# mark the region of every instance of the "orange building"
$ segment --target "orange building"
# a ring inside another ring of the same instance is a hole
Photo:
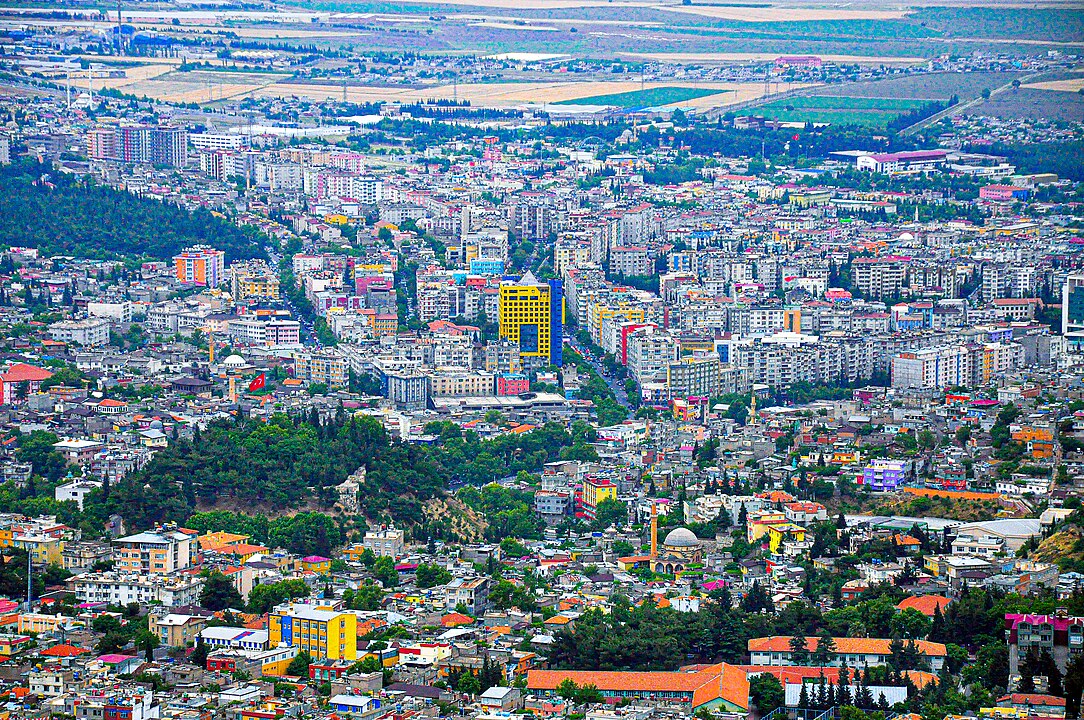
[[[211,287],[216,287],[225,281],[225,273],[224,252],[205,245],[198,245],[185,249],[181,254],[174,256],[175,277],[182,283]]]
[[[571,680],[579,686],[594,685],[608,702],[615,703],[627,700],[667,701],[683,706],[690,712],[700,709],[745,713],[749,708],[749,683],[745,673],[737,666],[719,664],[704,666],[689,672],[582,671],[570,670],[529,670],[527,674],[527,686],[530,691],[545,697],[556,695],[557,687],[566,679]]]
[[[1038,425],[1013,425],[1010,429],[1011,438],[1016,442],[1020,443],[1026,447],[1029,454],[1033,459],[1050,459],[1054,457],[1056,450],[1055,436],[1053,427]]]

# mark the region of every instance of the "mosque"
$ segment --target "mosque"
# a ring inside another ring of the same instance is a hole
[[[653,503],[651,518],[651,549],[649,565],[654,572],[661,574],[672,574],[681,573],[691,565],[702,562],[703,556],[703,550],[697,537],[688,529],[679,527],[669,532],[664,539],[660,550],[657,541],[658,526],[656,509]]]

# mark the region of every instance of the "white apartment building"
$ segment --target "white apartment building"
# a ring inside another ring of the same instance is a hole
[[[89,316],[99,318],[104,318],[119,322],[130,322],[132,319],[132,304],[129,300],[119,302],[89,302],[86,309]]]
[[[84,347],[97,347],[107,345],[109,341],[110,321],[100,318],[89,318],[84,320],[72,320],[55,323],[49,327],[50,335],[54,341],[77,344]]]
[[[972,355],[965,346],[957,345],[923,349],[911,352],[903,352],[893,357],[891,367],[892,388],[901,389],[942,389],[950,386],[959,385],[967,386],[971,384],[972,372]]]
[[[627,364],[629,372],[638,384],[665,379],[669,365],[678,359],[678,346],[675,340],[669,333],[648,326],[634,331],[626,338]]]
[[[383,526],[379,529],[367,531],[363,539],[363,548],[369,550],[379,557],[384,556],[395,558],[401,557],[405,552],[404,532],[394,527]]]
[[[124,605],[133,602],[144,604],[159,603],[166,607],[181,605],[198,604],[204,581],[197,575],[164,576],[141,573],[123,573],[110,571],[99,573],[86,573],[77,577],[74,584],[74,591],[79,602]]]

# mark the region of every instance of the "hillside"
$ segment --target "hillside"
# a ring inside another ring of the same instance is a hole
[[[1055,563],[1064,571],[1074,570],[1078,571],[1084,567],[1084,533],[1078,526],[1070,526],[1065,529],[1055,533],[1041,542],[1038,548],[1030,554],[1031,559],[1043,562]]]
[[[0,195],[0,247],[23,246],[37,248],[45,255],[66,255],[115,260],[119,254],[168,259],[190,245],[209,244],[226,251],[226,261],[265,256],[262,236],[253,228],[242,228],[201,208],[193,212],[179,206],[141,197],[54,172],[50,166],[32,161],[24,161],[0,168],[0,185],[5,189]]]
[[[571,444],[572,436],[554,423],[523,434],[507,435],[484,441],[472,434],[463,436],[446,431],[440,446],[408,445],[388,436],[377,419],[340,414],[333,418],[274,416],[268,420],[218,421],[189,440],[180,438],[155,456],[147,466],[101,494],[92,494],[86,510],[102,523],[113,513],[121,515],[130,527],[144,527],[160,521],[183,522],[200,508],[239,509],[276,516],[301,508],[330,510],[337,499],[336,486],[363,464],[368,476],[359,491],[361,507],[366,518],[423,526],[426,533],[450,539],[484,530],[484,525],[464,511],[468,508],[427,504],[447,498],[446,488],[452,479],[481,486],[524,470],[536,471],[546,462],[557,460],[561,449]]]

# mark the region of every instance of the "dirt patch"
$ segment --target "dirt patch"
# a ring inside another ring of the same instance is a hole
[[[1070,79],[1029,83],[1021,86],[1021,88],[1068,92],[1080,92],[1084,87],[1084,78]]]
[[[1079,528],[1071,527],[1063,531],[1055,533],[1041,542],[1037,550],[1031,554],[1031,559],[1040,561],[1060,564],[1064,562],[1078,562],[1084,558],[1084,538]]]
[[[424,511],[427,520],[433,523],[446,525],[450,533],[456,536],[463,542],[473,542],[483,539],[488,523],[484,518],[458,499],[454,497],[432,499],[425,504]]]

